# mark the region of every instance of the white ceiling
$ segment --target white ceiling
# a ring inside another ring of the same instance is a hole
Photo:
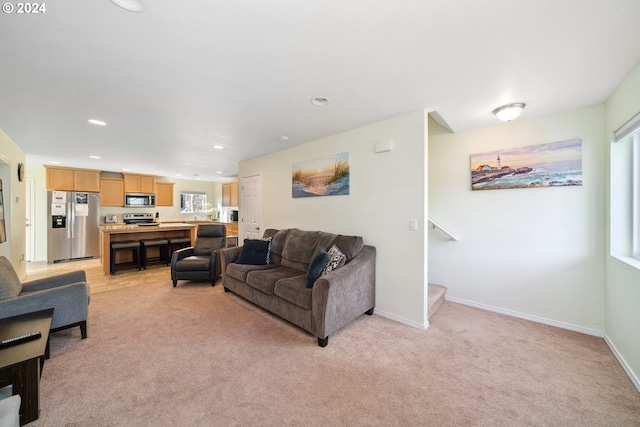
[[[134,172],[215,181],[235,175],[240,161],[417,110],[436,111],[455,133],[497,124],[491,110],[505,103],[527,102],[522,118],[544,115],[604,102],[640,59],[640,0],[363,0],[148,0],[145,13],[129,13],[107,0],[46,1],[45,14],[0,14],[0,127],[28,154],[28,164],[58,161],[61,165],[115,171],[127,168]],[[312,106],[310,99],[317,96],[329,97],[330,103],[323,107]],[[105,120],[109,126],[99,127],[86,123],[91,118]],[[224,150],[214,150],[216,144],[224,145]]]

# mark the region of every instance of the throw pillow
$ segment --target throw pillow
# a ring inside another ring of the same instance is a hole
[[[328,259],[327,263],[322,272],[322,275],[327,274],[336,269],[342,266],[346,263],[346,255],[340,251],[340,250],[336,245],[332,245],[328,252]]]
[[[312,288],[315,282],[321,275],[324,268],[327,263],[329,256],[327,252],[323,249],[319,249],[312,258],[310,263],[308,267],[306,278],[306,288]]]
[[[271,238],[266,239],[244,239],[244,243],[240,254],[236,263],[239,264],[261,265],[269,263],[269,257]]]

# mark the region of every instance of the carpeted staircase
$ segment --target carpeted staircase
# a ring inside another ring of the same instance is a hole
[[[437,311],[445,300],[446,287],[430,283],[428,286],[428,319],[430,319]]]

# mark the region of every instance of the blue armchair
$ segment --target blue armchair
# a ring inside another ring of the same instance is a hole
[[[0,319],[51,308],[55,308],[51,325],[51,332],[78,326],[80,327],[82,339],[87,338],[87,328],[88,306],[90,299],[90,287],[86,281],[86,273],[81,270],[21,283],[14,268],[6,257],[0,255]]]

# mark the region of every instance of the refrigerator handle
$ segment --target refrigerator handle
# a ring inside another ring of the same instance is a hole
[[[67,206],[67,213],[69,221],[68,220],[67,227],[67,237],[73,239],[74,237],[74,226],[75,218],[74,214],[73,203],[68,201]]]

